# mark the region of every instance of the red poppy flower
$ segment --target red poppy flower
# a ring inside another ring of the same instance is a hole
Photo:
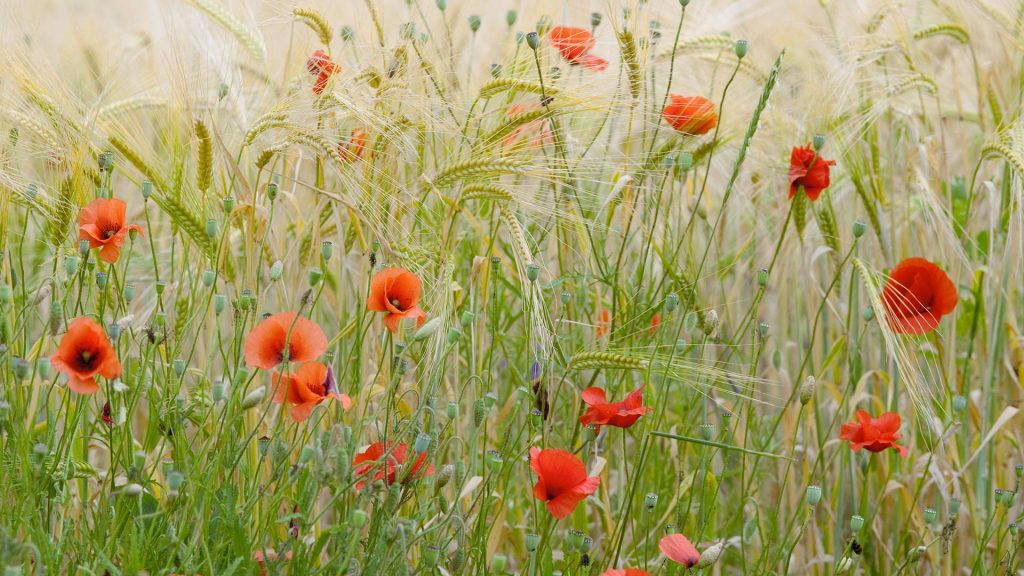
[[[842,424],[839,438],[850,442],[850,446],[855,452],[864,449],[873,452],[880,452],[890,448],[896,449],[902,457],[908,453],[906,448],[895,443],[901,436],[898,432],[901,425],[901,419],[899,415],[893,412],[886,412],[876,419],[872,418],[869,413],[860,409],[856,413],[857,422]]]
[[[412,470],[406,471],[401,469],[405,462],[408,449],[407,443],[400,443],[395,445],[386,458],[386,462],[380,461],[394,444],[388,440],[386,445],[384,442],[377,442],[369,446],[353,459],[354,474],[357,478],[367,476],[370,472],[374,472],[373,481],[383,481],[387,485],[393,485],[399,478],[399,471],[404,482],[434,473],[434,467],[428,464],[425,469],[422,469],[428,452],[421,453],[412,465]],[[366,484],[367,480],[360,480],[356,485],[356,489],[362,489]]]
[[[72,391],[82,394],[94,394],[100,389],[95,379],[96,374],[108,379],[116,378],[120,375],[121,367],[114,350],[101,326],[89,317],[78,317],[71,322],[56,351],[50,359],[54,369],[65,374],[68,378],[68,386]]]
[[[294,404],[290,412],[292,418],[297,422],[302,422],[309,416],[314,408],[325,400],[332,399],[339,401],[344,409],[348,410],[351,405],[351,397],[338,393],[331,368],[319,362],[314,362],[303,363],[295,372],[287,374],[274,373],[273,378],[275,389],[274,402]]]
[[[822,191],[830,186],[830,166],[835,165],[835,161],[824,160],[808,145],[801,147],[796,147],[792,149],[789,173],[790,186],[789,195],[790,200],[794,197],[799,187],[803,187],[806,194],[811,201],[816,201]]]
[[[582,392],[582,399],[588,406],[586,412],[580,417],[580,421],[583,426],[594,425],[599,432],[601,426],[605,425],[623,428],[629,428],[642,416],[650,410],[643,406],[642,393],[643,385],[631,392],[623,401],[615,402],[607,402],[604,390],[597,387],[588,388]]]
[[[318,95],[322,94],[331,76],[341,71],[340,66],[331,60],[330,56],[326,54],[323,50],[316,50],[307,61],[306,65],[309,72],[317,76],[313,88],[314,93]]]
[[[603,572],[601,576],[652,576],[649,572],[636,568],[627,568],[625,569],[613,569]]]
[[[692,543],[686,537],[681,534],[670,534],[663,537],[659,542],[659,548],[664,555],[670,560],[674,562],[688,567],[692,567],[696,565],[700,558],[700,554]]]
[[[601,479],[597,477],[588,477],[584,465],[581,460],[571,453],[562,450],[530,448],[530,466],[539,478],[534,488],[534,495],[537,499],[545,501],[547,509],[556,519],[561,519],[572,513],[578,503],[597,490]]]
[[[604,71],[607,67],[608,61],[589,53],[597,42],[590,32],[582,28],[562,26],[556,26],[549,31],[549,38],[553,47],[560,52],[562,57],[572,65],[582,65],[596,71]]]
[[[397,332],[399,321],[405,318],[416,318],[418,326],[423,324],[426,314],[417,306],[421,290],[421,281],[416,275],[402,268],[389,268],[380,271],[372,279],[367,305],[370,310],[382,312],[387,312],[384,321],[388,329],[392,332]]]
[[[605,336],[610,331],[610,312],[606,309],[601,309],[599,313],[596,328],[596,334],[598,338]]]
[[[297,364],[316,359],[327,350],[327,339],[322,329],[315,322],[290,312],[274,314],[261,322],[248,334],[245,343],[245,360],[248,365],[269,370],[286,361]]]
[[[702,135],[707,133],[716,127],[718,119],[714,103],[701,96],[686,96],[671,94],[668,102],[664,108],[662,116],[675,130],[683,134],[694,136]]]
[[[338,146],[340,156],[344,161],[349,163],[354,162],[362,158],[364,153],[367,141],[367,130],[360,128],[353,128],[350,133],[348,140],[342,143]]]
[[[652,335],[656,333],[659,327],[660,327],[661,319],[660,313],[655,313],[651,318],[649,331]]]
[[[134,230],[142,234],[142,228],[133,224],[126,224],[126,203],[119,199],[96,199],[81,209],[79,220],[80,226],[80,240],[87,240],[91,249],[100,248],[99,258],[111,265],[118,260],[121,248],[130,231]]]
[[[890,273],[881,295],[888,325],[894,332],[906,334],[923,334],[935,329],[943,316],[952,312],[957,305],[958,297],[956,287],[943,270],[933,263],[923,258],[908,258],[899,263]]]

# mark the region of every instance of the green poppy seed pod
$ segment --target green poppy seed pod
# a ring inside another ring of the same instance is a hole
[[[711,310],[706,313],[703,325],[704,335],[709,336],[714,333],[719,323],[719,319],[717,311]]]
[[[485,421],[487,414],[487,404],[483,399],[479,399],[474,404],[473,419],[475,427],[480,427]]]
[[[540,542],[540,536],[536,534],[526,534],[525,541],[525,545],[528,552],[533,553],[538,549]]]
[[[141,184],[141,194],[144,200],[148,201],[153,191],[153,183],[147,180],[143,180]]]
[[[492,556],[491,561],[491,568],[493,572],[500,574],[504,573],[507,567],[507,558],[504,554],[497,553]]]
[[[278,194],[278,186],[276,182],[269,182],[266,187],[266,196],[271,202],[275,201]]]
[[[446,409],[446,414],[449,419],[453,420],[457,418],[459,413],[459,405],[454,402],[448,402]]]
[[[583,428],[583,438],[584,442],[592,442],[597,438],[599,433],[597,429],[594,425],[588,425]],[[536,410],[537,413],[536,416],[541,417],[544,415],[538,410]]]
[[[31,372],[31,363],[21,358],[14,358],[12,361],[12,366],[15,377],[19,380],[24,380],[28,378]]]
[[[475,313],[468,311],[464,311],[460,317],[460,325],[464,327],[470,326],[475,320]]]
[[[134,284],[127,284],[124,289],[123,294],[124,299],[130,303],[135,298],[136,292],[136,288]]]
[[[438,9],[442,12],[446,10],[447,6],[447,0],[435,0],[436,5]]]
[[[875,311],[872,305],[869,304],[864,306],[862,310],[862,319],[866,322],[871,322],[875,317]]]
[[[345,25],[340,28],[340,35],[341,39],[345,42],[349,42],[354,38],[355,32],[351,26]]]
[[[737,58],[742,60],[747,54],[748,50],[748,40],[739,40],[735,42],[734,48]]]
[[[453,345],[461,339],[462,335],[457,328],[451,327],[448,331],[446,336],[446,340],[449,345]]]
[[[429,448],[431,443],[431,438],[429,434],[423,433],[419,433],[416,438],[414,444],[414,449],[417,454],[421,454],[426,452]]]
[[[652,511],[656,508],[658,501],[658,495],[652,492],[650,492],[645,495],[644,504],[646,511]]]
[[[516,10],[511,9],[506,12],[505,20],[508,27],[514,26],[518,19],[518,14]]]
[[[852,229],[854,235],[857,239],[863,236],[867,229],[867,224],[860,220],[854,222]]]
[[[808,505],[812,507],[817,506],[820,501],[822,497],[822,490],[819,486],[813,485],[807,487],[805,494],[805,500]]]
[[[807,376],[801,386],[799,392],[799,400],[802,405],[807,405],[813,398],[816,386],[816,379],[812,376]]]
[[[106,272],[97,272],[95,277],[96,285],[100,290],[104,290],[107,285],[108,276]]]
[[[673,293],[666,297],[664,305],[664,309],[666,313],[671,313],[675,311],[678,306],[679,302],[679,298],[677,294]]]
[[[266,388],[263,386],[259,386],[247,394],[243,399],[241,403],[242,411],[251,409],[261,404],[266,394]]]
[[[177,358],[172,363],[172,368],[176,376],[180,378],[184,373],[186,369],[186,363],[184,359]]]
[[[536,263],[532,263],[527,265],[527,277],[531,282],[535,282],[539,276],[540,268]]]
[[[583,532],[577,529],[568,529],[567,534],[566,541],[570,550],[579,550],[585,535]]]
[[[698,319],[697,313],[692,311],[688,312],[684,318],[684,329],[688,332],[693,332],[696,328],[697,323]]]
[[[812,139],[812,146],[816,152],[820,151],[823,147],[825,143],[825,136],[822,134],[815,134]]]
[[[352,513],[350,523],[354,528],[359,529],[363,528],[367,524],[368,516],[366,512],[360,509],[355,509]]]
[[[851,531],[855,534],[859,533],[863,527],[864,523],[864,518],[858,515],[853,515],[850,519],[850,525]]]
[[[724,543],[720,542],[704,549],[700,554],[699,559],[697,564],[697,568],[708,568],[714,565],[721,555],[724,549]]]
[[[435,317],[423,324],[414,334],[411,341],[419,341],[424,340],[436,333],[443,323],[443,319],[439,317]]]
[[[51,362],[48,358],[40,358],[36,363],[36,369],[41,379],[48,380],[53,374],[53,370]]]
[[[492,63],[490,67],[490,73],[493,78],[500,78],[503,68],[500,63]]]
[[[682,152],[677,155],[676,164],[681,172],[687,172],[692,168],[693,164],[693,157],[691,153],[687,152]]]
[[[64,266],[67,276],[73,276],[77,273],[81,260],[77,255],[70,255],[65,257],[64,262]]]
[[[758,330],[758,334],[762,340],[766,339],[768,335],[770,330],[770,326],[768,322],[763,321],[759,323]]]
[[[83,239],[78,242],[78,250],[79,254],[83,257],[87,255],[90,249],[90,244],[88,240]]]
[[[503,459],[498,451],[494,450],[488,450],[486,457],[486,462],[488,469],[492,472],[499,472],[503,463]]]
[[[177,471],[171,471],[167,476],[167,484],[169,489],[175,492],[179,490],[185,480],[183,474]]]
[[[526,41],[531,50],[536,51],[539,47],[540,43],[539,36],[537,32],[532,31],[526,34]]]
[[[700,430],[701,436],[705,441],[709,441],[713,437],[714,429],[714,425],[709,423],[700,425]]]
[[[280,279],[282,275],[283,269],[283,262],[280,260],[276,260],[271,266],[269,270],[269,279],[272,281],[276,281]]]
[[[109,324],[107,329],[107,333],[110,340],[115,342],[118,340],[121,333],[121,327],[118,323],[114,322]]]
[[[223,209],[226,214],[229,214],[233,212],[235,205],[235,201],[234,197],[230,196],[226,196],[223,200]]]
[[[223,312],[226,306],[227,302],[226,295],[222,294],[216,294],[213,299],[214,305],[215,314],[219,315]]]
[[[206,220],[205,229],[206,234],[210,238],[215,238],[217,235],[219,229],[219,225],[216,219],[211,218]]]
[[[602,13],[596,12],[592,12],[590,19],[590,21],[592,28],[597,28],[601,24],[603,17]]]
[[[212,269],[208,269],[204,271],[202,278],[202,282],[204,287],[208,288],[212,287],[216,279],[216,273]]]
[[[329,240],[321,242],[321,256],[324,261],[328,261],[332,258],[334,250],[334,242]]]
[[[474,14],[468,17],[468,23],[471,31],[474,35],[478,31],[481,25],[481,19],[479,15]]]
[[[434,544],[424,544],[422,551],[422,556],[424,564],[431,569],[436,565],[440,557],[441,548]]]
[[[1004,490],[1002,496],[1002,504],[1008,508],[1013,506],[1016,493],[1015,491],[1008,490]]]
[[[1017,464],[1015,467],[1015,476],[1018,478],[1022,478],[1023,475],[1024,477],[1024,464]]]
[[[568,304],[572,297],[572,293],[566,290],[563,290],[560,295],[560,299],[563,306]]]
[[[212,397],[214,402],[217,403],[225,399],[227,395],[227,385],[223,381],[219,381],[212,386]]]
[[[931,508],[924,509],[923,515],[924,521],[928,524],[934,523],[937,517],[937,511]]]
[[[308,279],[310,286],[315,286],[319,284],[322,279],[323,274],[321,269],[317,267],[311,267],[308,272]]]

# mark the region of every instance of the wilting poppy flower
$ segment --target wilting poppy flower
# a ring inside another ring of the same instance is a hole
[[[933,263],[923,258],[914,257],[903,260],[890,273],[888,279],[882,290],[881,299],[886,312],[887,323],[891,330],[905,334],[923,334],[935,329],[943,316],[952,312],[956,306],[958,298],[956,287],[943,270]]]
[[[582,65],[596,71],[604,71],[607,67],[608,61],[589,53],[596,44],[596,40],[590,32],[585,29],[577,27],[556,26],[549,31],[549,38],[552,45],[568,63],[575,65]]]
[[[613,569],[603,572],[601,576],[652,576],[649,572],[636,568],[627,568],[625,569]]]
[[[108,426],[113,426],[114,420],[112,417],[111,408],[109,402],[105,402],[102,409],[101,420]]]
[[[394,444],[390,441],[386,443],[382,442],[377,442],[369,446],[353,459],[354,474],[357,478],[367,476],[370,472],[374,472],[372,480],[385,482],[386,485],[393,485],[399,478],[398,473],[401,472],[401,478],[404,482],[434,473],[434,467],[428,464],[425,469],[422,469],[428,452],[423,453],[418,456],[409,471],[401,470],[406,461],[408,446],[404,443],[396,444],[386,457],[386,462],[380,461]],[[362,489],[368,479],[358,481],[355,489]]]
[[[54,369],[65,374],[68,378],[68,386],[72,391],[82,394],[94,394],[100,389],[95,379],[96,374],[108,379],[116,378],[120,375],[121,367],[114,350],[101,326],[89,317],[78,317],[72,321],[61,341],[55,354],[50,359]]]
[[[524,123],[517,126],[507,135],[503,139],[502,144],[503,148],[509,148],[521,140],[528,139],[527,147],[533,149],[542,147],[552,142],[552,135],[547,125],[547,120],[542,119]],[[537,110],[542,106],[537,102],[528,107],[520,103],[512,105],[508,110],[507,115],[510,120],[518,115]]]
[[[387,327],[391,332],[397,332],[399,321],[405,318],[417,318],[417,325],[422,325],[426,316],[425,312],[417,306],[421,290],[421,281],[416,275],[402,268],[389,268],[380,271],[372,279],[367,305],[370,310],[387,313],[384,320]]]
[[[302,422],[309,416],[314,408],[325,400],[332,399],[339,401],[346,411],[351,405],[351,397],[338,393],[331,368],[319,362],[313,362],[303,363],[296,371],[286,374],[274,373],[273,380],[275,388],[274,402],[294,404],[290,412],[293,419],[297,422]]]
[[[313,88],[314,93],[318,95],[322,94],[331,76],[341,71],[340,66],[331,60],[330,56],[326,54],[323,50],[316,50],[307,61],[307,70],[312,74],[317,76]]]
[[[121,248],[130,231],[134,230],[142,234],[142,228],[133,224],[126,224],[126,203],[119,199],[97,199],[82,208],[79,219],[80,227],[80,240],[87,240],[91,249],[100,248],[99,258],[111,265],[118,260]]]
[[[663,537],[659,542],[659,548],[664,555],[670,560],[674,562],[688,567],[692,567],[696,565],[700,558],[700,554],[695,547],[686,537],[681,534],[670,534]]]
[[[353,128],[350,133],[348,140],[339,144],[338,148],[341,158],[346,162],[354,162],[362,158],[364,153],[367,141],[367,130],[360,128]]]
[[[671,94],[668,102],[664,108],[662,115],[665,121],[677,131],[687,135],[696,136],[705,134],[716,127],[718,119],[714,103],[701,96],[686,96]]]
[[[816,153],[810,145],[792,148],[789,176],[790,183],[789,198],[793,198],[797,192],[798,188],[802,186],[806,194],[811,201],[816,201],[822,191],[830,186],[830,166],[835,165],[835,161],[825,160]]]
[[[596,430],[605,425],[623,428],[629,428],[642,416],[650,410],[643,406],[642,386],[630,392],[623,401],[615,402],[608,402],[603,389],[596,387],[587,388],[582,394],[582,399],[588,406],[586,412],[580,417],[580,421],[583,426],[594,425]]]
[[[598,314],[596,329],[596,334],[599,338],[604,336],[610,331],[610,312],[606,309],[601,309]]]
[[[327,340],[323,331],[315,322],[290,312],[274,314],[261,322],[248,334],[245,343],[245,360],[248,365],[269,370],[286,361],[296,364],[316,359],[327,350]]]
[[[530,467],[539,477],[534,489],[534,495],[537,499],[545,501],[547,509],[556,519],[561,519],[572,513],[578,503],[597,490],[601,479],[597,477],[588,477],[583,462],[572,453],[556,449],[544,449],[530,448]]]
[[[850,446],[855,452],[864,449],[873,452],[880,452],[890,448],[896,449],[902,457],[908,453],[906,448],[895,443],[901,436],[898,432],[901,425],[901,419],[899,415],[893,412],[886,412],[876,419],[872,418],[869,413],[860,409],[856,413],[857,422],[842,424],[839,438],[850,442]]]

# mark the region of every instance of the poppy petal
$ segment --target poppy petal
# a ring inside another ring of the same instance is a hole
[[[694,546],[686,537],[681,534],[671,534],[662,538],[659,542],[659,548],[666,557],[674,562],[689,567],[695,566],[699,560],[700,554]]]

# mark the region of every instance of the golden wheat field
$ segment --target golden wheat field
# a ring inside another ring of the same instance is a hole
[[[1022,402],[1024,362],[1024,1],[1001,0],[0,0],[0,566],[4,575],[243,574],[563,576],[1024,574]]]

